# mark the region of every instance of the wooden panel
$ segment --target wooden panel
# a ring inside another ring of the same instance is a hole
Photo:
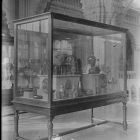
[[[49,118],[50,114],[50,109],[48,108],[34,106],[25,104],[18,103],[14,103],[14,106],[13,106],[15,110],[23,111],[28,112],[35,113],[48,116]]]
[[[25,103],[21,103],[17,101],[14,101],[14,107],[16,110],[20,110],[34,113],[38,113],[43,115],[50,116],[50,115],[53,116],[59,115],[72,112],[79,111],[91,108],[93,107],[94,108],[103,106],[107,105],[121,102],[125,102],[126,101],[126,97],[125,94],[119,93],[117,94],[101,95],[93,97],[82,98],[76,99],[63,100],[59,101],[55,101],[55,105],[53,102],[53,106],[50,108],[46,106],[37,106]]]
[[[81,25],[85,25],[94,27],[98,27],[98,28],[107,30],[111,30],[115,32],[115,31],[122,32],[127,32],[128,30],[127,29],[116,26],[111,25],[98,22],[88,20],[80,18],[76,18],[68,16],[61,14],[56,13],[52,13],[54,19],[57,19],[71,22],[72,23],[80,23]]]
[[[74,112],[88,109],[93,108],[95,108],[111,104],[122,102],[124,101],[124,98],[120,97],[121,98],[113,98],[106,100],[105,99],[101,100],[92,101],[82,102],[76,104],[72,104],[61,106],[57,106],[52,109],[52,112],[53,116],[64,114]]]
[[[70,99],[58,101],[54,101],[52,105],[52,107],[57,106],[63,106],[72,104],[76,104],[84,102],[93,102],[103,100],[108,100],[118,98],[126,98],[126,97],[123,91],[122,92],[118,92],[104,95],[93,96],[81,97],[73,99]]]
[[[25,104],[33,106],[44,107],[48,108],[49,106],[48,102],[44,101],[43,101],[40,99],[31,99],[16,97],[18,98],[13,98],[15,99],[11,102],[16,103],[18,103]]]

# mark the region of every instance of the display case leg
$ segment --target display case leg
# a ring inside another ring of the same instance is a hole
[[[93,108],[91,108],[91,123],[94,123],[94,119],[93,112]]]
[[[126,130],[127,130],[127,108],[126,103],[123,103],[123,129]]]
[[[53,132],[53,121],[52,123],[53,120],[51,116],[48,120],[48,140],[52,140]]]
[[[19,135],[18,131],[18,127],[19,123],[18,125],[19,117],[19,112],[20,111],[16,110],[14,112],[14,121],[15,135],[15,140]]]

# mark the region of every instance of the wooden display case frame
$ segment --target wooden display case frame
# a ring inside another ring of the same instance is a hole
[[[49,12],[43,14],[14,21],[15,35],[15,80],[13,105],[15,114],[15,119],[14,123],[15,127],[15,139],[24,139],[22,140],[26,139],[19,136],[18,128],[19,112],[22,111],[41,114],[46,116],[48,121],[47,126],[48,124],[48,140],[52,140],[55,136],[61,136],[74,132],[87,128],[102,124],[107,122],[109,121],[105,121],[100,123],[94,124],[93,121],[93,108],[99,107],[111,104],[118,103],[122,102],[123,106],[123,127],[126,131],[127,128],[126,113],[127,106],[126,108],[127,98],[127,81],[126,60],[126,35],[128,31],[127,29],[114,26],[96,22],[87,20],[85,19],[76,18],[56,13],[54,13]],[[96,27],[104,29],[112,30],[116,31],[121,32],[124,40],[123,43],[124,68],[124,79],[123,77],[124,83],[124,89],[123,91],[105,95],[93,96],[79,98],[63,100],[53,101],[52,98],[52,81],[53,71],[52,73],[53,65],[52,59],[53,53],[53,48],[52,50],[53,40],[53,19],[56,19],[70,22],[75,23],[84,24],[84,25]],[[36,100],[30,100],[18,97],[16,97],[17,87],[16,88],[17,82],[17,50],[17,30],[16,32],[17,25],[38,20],[45,19],[46,17],[48,18],[48,22],[49,32],[48,36],[49,52],[50,52],[48,57],[49,61],[48,82],[49,91],[48,102]],[[91,125],[90,125],[72,130],[60,133],[54,136],[53,134],[53,120],[55,116],[73,112],[85,110],[87,109],[91,109]]]

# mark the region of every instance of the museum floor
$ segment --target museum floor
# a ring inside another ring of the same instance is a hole
[[[98,126],[67,135],[62,137],[62,140],[109,140],[107,139],[114,140],[139,140],[140,138],[140,111],[140,105],[132,104],[128,104],[128,118],[127,116],[128,124],[128,128],[127,132],[123,131],[123,130],[122,126],[118,123],[109,123]],[[47,135],[47,121],[45,117],[46,116],[41,116],[36,114],[28,113],[24,113],[20,114],[20,123],[19,132],[20,136],[27,138],[31,140],[35,140],[46,137]],[[77,112],[69,114],[56,117],[54,121],[54,133],[55,133],[79,127],[86,125],[90,123],[90,110],[84,110],[86,111]],[[122,122],[122,104],[114,104],[116,105],[112,105],[94,109],[95,122],[96,121],[101,121],[101,119],[110,120],[116,122]],[[14,132],[14,120],[13,111],[11,106],[7,107],[2,108],[2,140],[14,140],[14,136],[13,138]],[[59,140],[61,139],[56,139]]]

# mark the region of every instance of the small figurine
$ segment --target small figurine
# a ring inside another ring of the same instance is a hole
[[[92,74],[96,74],[100,73],[99,60],[100,59],[95,59],[97,58],[93,55],[92,55],[90,56],[89,56],[87,60],[88,62],[88,67],[87,65],[86,73]]]
[[[57,94],[56,90],[53,90],[53,99],[56,100],[57,100]]]
[[[68,79],[65,84],[65,96],[66,100],[67,98],[71,98],[72,96],[72,81]]]
[[[81,81],[79,80],[77,88],[78,96],[79,97],[83,96],[82,93],[82,88]]]
[[[95,71],[96,73],[100,73],[100,68],[99,63],[99,59],[97,59],[97,62],[95,66]]]
[[[77,96],[78,92],[77,94],[77,89],[75,85],[73,85],[72,88],[72,98],[76,98],[78,95]]]
[[[89,74],[94,74],[95,72],[95,71],[96,57],[93,55],[92,55],[88,57],[88,63],[90,66],[89,70]]]
[[[59,95],[59,99],[63,99],[64,97],[64,86],[62,85],[60,85]]]

